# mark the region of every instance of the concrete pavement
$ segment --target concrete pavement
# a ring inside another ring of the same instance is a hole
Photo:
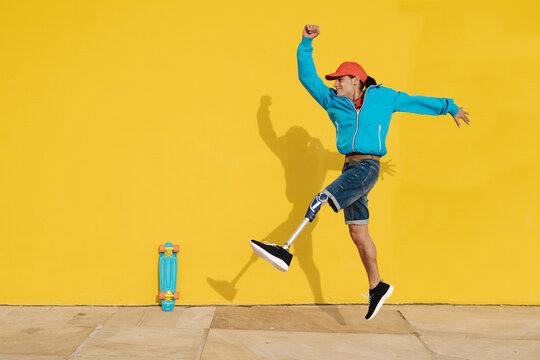
[[[173,312],[165,313],[157,306],[126,307],[72,306],[0,306],[0,359],[13,360],[25,359],[48,360],[96,360],[100,359],[127,360],[149,359],[230,360],[293,360],[405,359],[459,360],[464,359],[540,359],[540,306],[466,306],[444,305],[385,305],[377,317],[370,321],[364,320],[367,305],[300,305],[292,306],[177,306]]]

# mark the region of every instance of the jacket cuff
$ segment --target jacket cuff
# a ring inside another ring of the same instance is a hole
[[[301,44],[311,46],[312,44],[313,39],[312,38],[308,38],[303,36],[302,39]]]

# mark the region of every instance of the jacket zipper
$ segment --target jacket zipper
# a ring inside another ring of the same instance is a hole
[[[361,110],[362,109],[356,109],[356,108],[353,102],[348,98],[347,98],[355,110],[357,114],[356,119],[356,127],[355,132],[353,137],[352,146],[352,152],[355,152],[354,148],[355,146],[355,139],[357,134],[359,123],[359,114]],[[364,103],[365,101],[365,94],[364,96]]]
[[[356,128],[355,133],[353,137],[352,146],[352,152],[355,152],[355,139],[357,134],[359,123],[359,116],[360,110],[357,110],[356,124]]]

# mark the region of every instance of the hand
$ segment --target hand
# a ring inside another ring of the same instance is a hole
[[[469,113],[465,111],[463,107],[460,107],[458,111],[455,117],[454,115],[453,117],[459,129],[461,126],[461,125],[459,121],[460,119],[463,120],[468,126],[470,123],[470,119],[466,116],[470,114]]]
[[[309,38],[313,39],[319,35],[320,33],[319,26],[317,25],[306,25],[303,30],[303,36]]]

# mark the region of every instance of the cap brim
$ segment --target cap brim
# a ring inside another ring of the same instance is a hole
[[[325,79],[328,80],[333,80],[337,78],[345,75],[346,74],[336,73],[338,72],[330,74],[325,75]]]

